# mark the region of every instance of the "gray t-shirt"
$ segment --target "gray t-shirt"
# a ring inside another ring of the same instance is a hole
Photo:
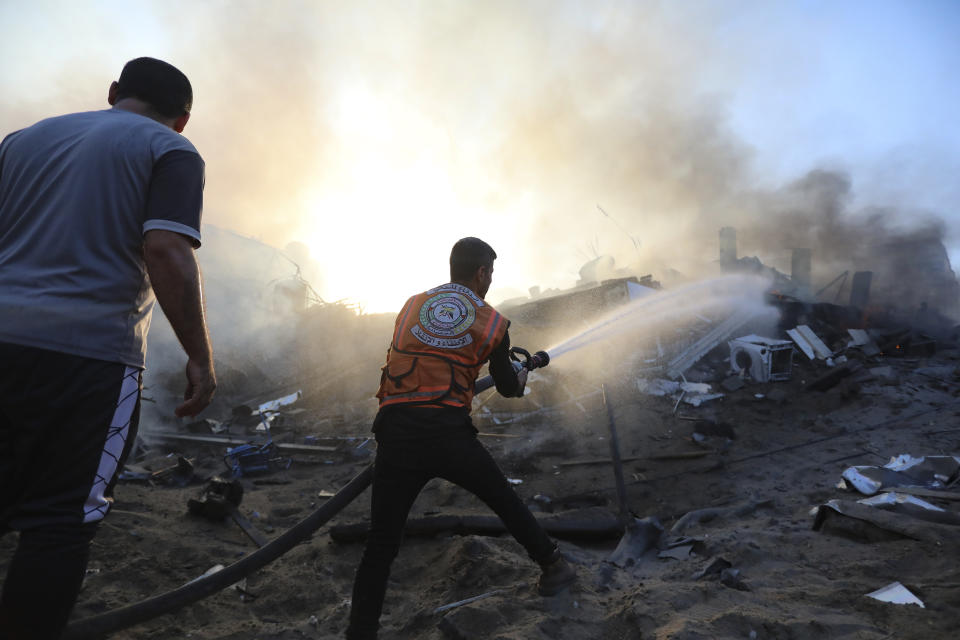
[[[199,246],[204,164],[189,140],[150,118],[116,109],[52,117],[6,137],[0,145],[0,341],[27,345],[139,367],[144,367],[147,335],[154,301],[143,259],[143,234],[152,229],[174,231],[189,237]],[[165,164],[173,169],[157,174]]]

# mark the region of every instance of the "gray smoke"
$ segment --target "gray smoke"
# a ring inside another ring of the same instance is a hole
[[[143,4],[130,14],[61,3],[40,4],[37,15],[63,34],[83,33],[91,46],[17,74],[8,68],[3,82],[17,82],[0,106],[0,127],[6,132],[52,113],[103,107],[107,87],[126,60],[143,54],[162,56],[186,71],[195,85],[196,108],[186,132],[207,160],[206,221],[281,248],[294,239],[310,244],[304,229],[323,229],[325,243],[354,248],[355,261],[390,264],[395,258],[367,247],[374,238],[393,238],[406,246],[416,241],[416,224],[463,226],[462,211],[429,211],[412,221],[379,210],[374,220],[350,211],[311,209],[310,194],[331,184],[352,149],[332,133],[341,117],[343,91],[358,90],[408,110],[448,143],[441,160],[451,177],[450,190],[482,214],[467,222],[471,233],[489,238],[503,256],[495,285],[511,284],[513,293],[524,293],[529,285],[570,286],[584,260],[606,253],[637,275],[700,277],[717,273],[717,229],[736,226],[742,255],[754,255],[787,273],[793,246],[813,249],[815,289],[845,269],[880,268],[900,239],[932,246],[952,236],[939,213],[917,211],[918,189],[952,203],[960,197],[943,172],[957,164],[955,151],[941,149],[938,167],[889,161],[870,179],[857,183],[852,176],[872,175],[840,161],[777,184],[757,161],[758,153],[736,134],[728,110],[740,77],[756,62],[748,49],[734,47],[715,26],[731,12],[760,10],[752,5],[632,3],[492,2],[206,3],[185,7],[157,2]],[[785,47],[768,64],[787,71],[810,64],[804,47]],[[25,48],[42,45],[11,33],[1,46]],[[217,316],[213,335],[232,335],[235,326]],[[325,264],[315,283],[351,265]],[[415,198],[420,194],[387,193],[395,200]],[[444,273],[445,243],[435,273]],[[493,289],[494,302],[512,291]],[[2,8],[5,25],[17,16]],[[913,148],[909,157],[923,156],[925,149]]]

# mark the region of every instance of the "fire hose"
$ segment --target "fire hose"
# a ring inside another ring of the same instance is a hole
[[[263,547],[219,571],[188,583],[176,589],[127,606],[76,621],[68,626],[62,640],[82,640],[98,637],[149,620],[216,593],[275,560],[312,534],[360,495],[372,483],[373,469],[372,463],[314,512]]]
[[[175,610],[209,596],[237,582],[280,557],[307,538],[352,502],[372,483],[374,464],[370,464],[315,511],[281,535],[264,546],[217,572],[194,580],[175,589],[130,605],[70,623],[62,636],[62,640],[85,640],[94,638],[138,624]],[[511,347],[514,370],[544,367],[550,362],[547,352],[539,351],[532,355],[521,347]],[[475,394],[494,386],[491,375],[475,381]],[[526,359],[520,363],[517,353]]]

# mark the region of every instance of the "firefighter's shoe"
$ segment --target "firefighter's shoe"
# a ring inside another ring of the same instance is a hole
[[[542,572],[538,582],[538,593],[542,596],[553,596],[561,592],[576,581],[576,572],[567,562],[557,549],[548,560],[541,564]]]

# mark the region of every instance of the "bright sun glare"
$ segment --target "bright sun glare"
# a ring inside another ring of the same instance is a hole
[[[305,205],[311,215],[300,235],[325,275],[319,294],[328,301],[345,300],[357,303],[367,312],[397,312],[409,295],[445,280],[449,248],[458,237],[483,233],[476,223],[491,219],[459,191],[457,165],[453,144],[446,130],[408,104],[380,96],[362,86],[343,91],[337,102],[332,135],[337,160],[329,174],[318,177]]]

